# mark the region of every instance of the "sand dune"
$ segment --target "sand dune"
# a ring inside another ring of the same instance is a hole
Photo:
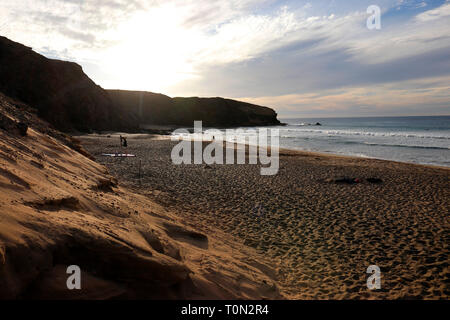
[[[229,236],[213,232],[205,234],[192,227],[186,227],[177,215],[141,195],[136,194],[118,184],[105,167],[93,161],[46,133],[49,129],[47,125],[0,97],[0,114],[7,123],[16,124],[18,114],[21,118],[34,119],[25,137],[12,130],[0,129],[0,299],[30,298],[35,299],[104,299],[115,298],[190,299],[194,298],[211,299],[241,299],[282,298],[271,276],[270,267],[252,260],[256,253],[252,248],[242,248]],[[82,271],[82,290],[68,290],[66,284],[67,277],[66,270],[68,265],[78,265]]]

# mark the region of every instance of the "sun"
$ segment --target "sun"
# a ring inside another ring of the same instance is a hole
[[[183,27],[181,15],[175,7],[169,6],[165,7],[159,7],[146,12],[138,13],[117,28],[114,35],[117,44],[112,46],[106,53],[103,63],[113,78],[110,82],[115,84],[122,89],[144,90],[162,92],[168,87],[195,76],[193,65],[189,62],[198,46],[199,37],[194,31]]]

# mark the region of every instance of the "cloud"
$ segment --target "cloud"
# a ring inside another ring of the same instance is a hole
[[[402,96],[409,94],[413,99],[398,99],[392,90],[388,98],[401,103],[391,102],[385,99],[362,101],[352,94],[356,88],[366,88],[417,80],[438,79],[435,85],[439,88],[445,87],[446,76],[450,75],[450,19],[446,19],[443,13],[447,10],[445,5],[431,12],[440,12],[439,17],[430,22],[417,17],[375,32],[364,29],[365,15],[357,12],[338,17],[330,21],[324,17],[317,17],[295,21],[282,37],[284,43],[279,43],[264,45],[265,51],[251,56],[245,61],[234,61],[222,66],[218,63],[201,71],[203,77],[173,88],[173,92],[181,92],[185,95],[196,93],[200,95],[209,95],[213,92],[221,92],[234,98],[247,97],[248,101],[257,102],[283,110],[285,105],[293,105],[299,114],[305,111],[304,107],[318,104],[326,107],[328,114],[352,107],[367,106],[362,112],[370,112],[376,115],[380,109],[387,115],[390,107],[393,112],[411,112],[416,114],[429,112],[450,114],[448,95],[437,102],[433,95],[442,90],[417,96],[421,87],[402,90]],[[305,104],[292,104],[287,100],[313,92],[312,96],[324,90],[333,90],[350,93],[346,95],[332,96],[335,102],[307,99]],[[378,90],[373,94],[383,96],[383,90]],[[258,52],[258,46],[250,52]],[[277,97],[276,101],[266,96]],[[228,50],[220,48],[224,53]],[[427,10],[424,15],[430,14]]]
[[[417,15],[416,19],[421,22],[427,22],[436,20],[444,18],[449,18],[450,16],[450,3],[442,5],[442,6],[432,10],[429,10],[418,15]]]
[[[448,1],[437,7],[428,1],[379,1],[383,13],[381,30],[367,30],[366,25],[366,6],[372,1],[349,1],[338,6],[334,1],[319,0],[314,2],[284,1],[282,7],[273,0],[153,0],[28,0],[18,1],[0,0],[0,32],[16,41],[21,42],[48,56],[78,61],[93,79],[108,88],[138,89],[163,92],[172,95],[187,95],[243,97],[254,99],[261,97],[285,97],[286,105],[297,105],[301,113],[302,104],[287,104],[287,98],[316,96],[325,92],[344,92],[339,95],[332,95],[338,103],[327,103],[329,110],[359,105],[364,113],[372,108],[362,108],[371,104],[376,108],[382,108],[381,102],[396,108],[401,107],[381,99],[364,102],[357,99],[355,88],[372,92],[375,96],[384,94],[382,90],[370,91],[371,87],[393,86],[398,83],[436,79],[436,88],[443,88],[443,81],[450,73],[450,59],[447,53],[450,48],[450,5]],[[405,7],[416,10],[413,16],[398,14]],[[419,88],[409,89],[414,97]],[[325,102],[321,95],[318,101]]]
[[[450,77],[427,80],[419,80],[401,82],[393,84],[384,84],[368,87],[354,87],[343,90],[334,89],[330,90],[323,90],[312,93],[250,98],[243,97],[239,99],[252,103],[274,106],[281,117],[299,116],[308,117],[333,116],[354,116],[356,111],[360,115],[382,116],[407,114],[412,115],[441,115],[450,114],[448,104],[450,97]]]

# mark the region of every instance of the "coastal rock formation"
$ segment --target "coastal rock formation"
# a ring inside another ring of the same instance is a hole
[[[211,127],[256,126],[275,125],[280,124],[275,111],[269,108],[255,105],[239,101],[217,97],[215,98],[200,98],[196,97],[186,98],[177,97],[173,98],[160,94],[148,92],[115,90],[108,90],[108,94],[117,106],[123,110],[133,110],[138,117],[140,126],[145,128],[145,126],[155,124],[159,125],[180,126],[192,126],[195,120],[202,120],[204,126]]]
[[[115,109],[105,90],[95,84],[83,71],[81,67],[75,63],[49,59],[35,52],[30,48],[0,36],[0,91],[10,97],[21,101],[37,109],[39,116],[51,123],[57,128],[64,131],[88,131],[92,129],[103,130],[110,129],[131,128],[132,124],[128,116],[119,114]]]
[[[112,130],[137,131],[140,125],[151,124],[187,126],[192,125],[194,120],[202,120],[206,126],[229,126],[270,125],[279,124],[275,112],[271,109],[237,101],[220,98],[203,99],[199,98],[176,98],[172,99],[164,95],[149,93],[118,91],[107,91],[94,83],[83,71],[77,63],[49,59],[35,52],[30,48],[10,40],[4,37],[0,37],[0,91],[10,97],[21,101],[37,109],[39,116],[46,120],[60,130],[88,132],[94,130]]]
[[[113,298],[186,299],[190,298],[209,299],[243,299],[282,298],[273,280],[262,267],[253,267],[249,258],[253,254],[233,245],[233,239],[216,238],[217,231],[211,235],[201,233],[188,226],[174,214],[154,203],[144,196],[138,195],[119,185],[103,166],[74,150],[76,143],[66,136],[48,128],[48,124],[27,111],[26,106],[17,107],[12,100],[0,94],[0,299],[108,299]],[[67,268],[72,265],[80,266],[82,290],[68,290],[66,283],[68,277]],[[27,136],[22,136],[15,125],[21,121],[28,125]]]

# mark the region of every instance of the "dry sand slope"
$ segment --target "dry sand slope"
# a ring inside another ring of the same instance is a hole
[[[280,157],[280,172],[274,176],[261,176],[259,167],[254,165],[215,165],[208,167],[201,165],[172,165],[170,155],[174,142],[139,135],[129,137],[128,152],[136,154],[138,158],[122,159],[102,157],[101,152],[115,152],[118,148],[118,137],[90,136],[82,138],[86,148],[126,185],[176,212],[193,226],[209,233],[218,228],[241,239],[243,246],[255,248],[268,259],[276,269],[278,281],[289,298],[308,299],[368,299],[375,298],[392,299],[401,298],[432,299],[449,297],[449,243],[450,169],[414,165],[369,159],[364,159],[288,151],[283,151]],[[382,273],[382,290],[369,291],[366,285],[368,265],[379,265]],[[354,184],[334,183],[340,177],[360,178],[362,183]],[[138,180],[138,161],[142,161],[142,180]],[[366,178],[381,178],[381,183],[369,183]]]
[[[91,160],[44,133],[46,125],[42,122],[39,128],[29,128],[27,136],[23,137],[3,126],[0,130],[0,299],[29,298],[97,299],[116,298],[234,298],[267,299],[282,298],[271,276],[271,269],[252,258],[257,254],[251,248],[241,248],[227,236],[218,232],[206,235],[181,225],[177,216],[146,198],[117,185],[105,167]],[[66,286],[66,268],[70,265],[79,265],[82,271],[82,290],[69,291]],[[11,123],[20,111],[0,96],[0,113],[4,121]]]

